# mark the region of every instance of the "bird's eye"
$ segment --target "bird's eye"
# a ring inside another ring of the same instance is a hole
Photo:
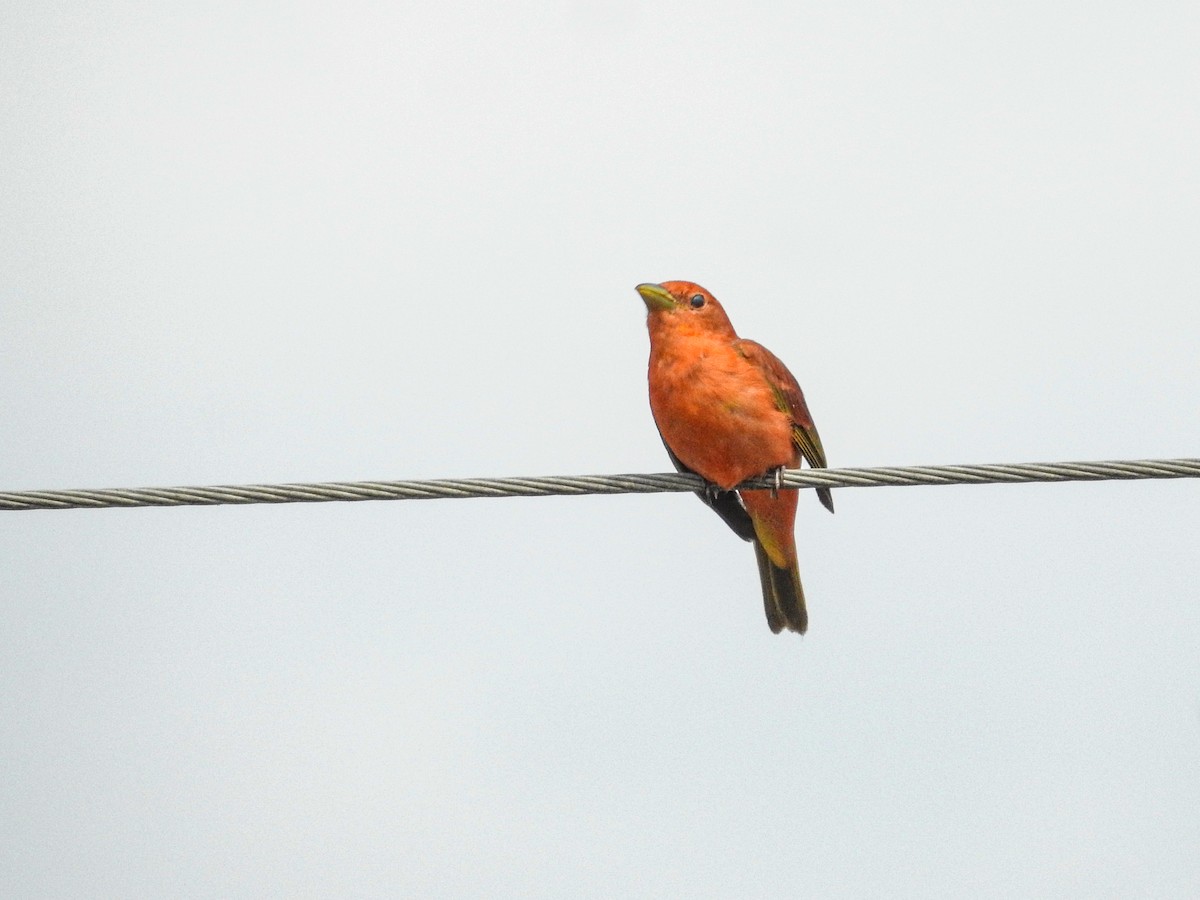
[[[705,304],[705,300],[704,296],[700,294],[695,294],[690,299],[690,305],[694,308],[700,308]]]

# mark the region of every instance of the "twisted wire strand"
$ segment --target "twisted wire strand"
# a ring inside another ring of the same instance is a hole
[[[422,499],[444,499],[673,492],[695,491],[705,487],[701,478],[688,474],[666,473],[656,474],[515,477],[226,486],[0,492],[0,510],[196,506],[244,504]],[[782,485],[797,488],[989,484],[1150,479],[1200,478],[1200,458],[1150,460],[785,470]],[[774,484],[769,476],[747,480],[741,487],[766,489]]]

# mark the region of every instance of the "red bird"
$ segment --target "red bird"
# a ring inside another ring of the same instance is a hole
[[[783,363],[761,344],[739,338],[720,303],[707,290],[691,282],[671,281],[660,284],[640,284],[636,289],[646,304],[651,348],[648,373],[650,405],[658,430],[677,470],[700,475],[710,485],[698,494],[741,538],[754,543],[768,625],[775,634],[786,628],[803,635],[807,628],[807,612],[798,569],[794,532],[798,490],[732,490],[751,477],[799,466],[803,457],[813,467],[826,467],[825,453],[799,384]],[[816,490],[821,503],[833,513],[832,497],[828,487]]]

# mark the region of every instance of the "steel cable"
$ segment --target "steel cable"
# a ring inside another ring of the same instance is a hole
[[[695,491],[705,486],[700,478],[687,474],[650,474],[514,477],[260,485],[72,490],[0,491],[0,510],[195,506],[245,504],[382,500],[562,496]],[[990,484],[1184,478],[1200,478],[1200,458],[1152,460],[785,470],[782,484],[796,488]],[[771,487],[774,480],[766,477],[748,480],[742,487]]]

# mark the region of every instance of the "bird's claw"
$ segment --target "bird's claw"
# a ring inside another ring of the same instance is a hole
[[[719,498],[723,491],[717,484],[706,480],[702,490],[703,495],[709,505],[713,505]]]
[[[780,490],[783,484],[783,480],[784,466],[779,466],[774,468],[771,472],[773,479],[773,485],[771,489],[771,493],[772,499],[777,499]]]

